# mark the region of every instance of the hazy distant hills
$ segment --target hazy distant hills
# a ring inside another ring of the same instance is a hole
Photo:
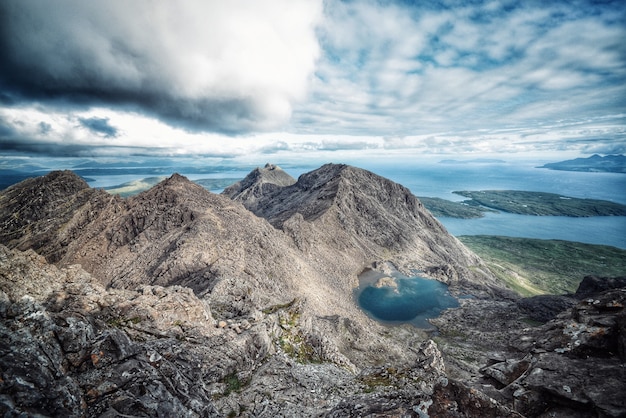
[[[548,163],[540,167],[555,170],[571,171],[594,172],[605,172],[626,173],[626,156],[622,155],[607,155],[603,157],[599,155],[595,154],[587,158],[577,158],[575,159],[552,163]]]
[[[476,158],[478,159],[461,160],[451,159],[447,159],[439,161],[440,164],[499,164],[506,163],[506,161],[498,159],[482,158]]]

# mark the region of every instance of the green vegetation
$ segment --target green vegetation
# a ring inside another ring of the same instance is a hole
[[[569,197],[551,193],[510,190],[488,190],[484,191],[455,191],[455,193],[471,199],[464,202],[469,205],[482,206],[515,214],[545,216],[564,216],[579,217],[602,216],[626,216],[626,206],[610,201]]]
[[[223,396],[227,396],[233,392],[238,392],[249,382],[242,381],[240,380],[236,371],[234,371],[222,379],[222,382],[226,384],[226,387]]]
[[[492,210],[474,205],[469,205],[462,202],[455,202],[440,198],[424,197],[419,197],[419,199],[428,210],[436,217],[450,217],[466,219],[477,218],[483,217],[485,212],[494,210]]]
[[[287,310],[279,315],[279,323],[282,330],[282,333],[278,341],[281,348],[285,353],[296,360],[301,363],[320,363],[322,360],[319,355],[309,341],[307,337],[299,328],[300,313],[294,309]]]
[[[261,311],[267,315],[278,313],[278,320],[281,330],[280,336],[277,341],[282,350],[288,355],[301,363],[320,363],[322,359],[308,339],[306,334],[300,329],[299,324],[301,315],[300,310],[301,305],[299,298],[294,298],[292,301],[282,304],[273,305]]]
[[[615,247],[557,240],[547,240],[493,236],[460,236],[459,239],[486,262],[492,271],[511,288],[524,296],[530,296],[538,294],[559,294],[575,292],[581,280],[587,275],[613,277],[626,275],[626,251]]]
[[[295,298],[293,300],[287,303],[274,305],[271,306],[262,310],[262,313],[267,314],[272,314],[280,310],[291,308],[298,300],[299,299]]]

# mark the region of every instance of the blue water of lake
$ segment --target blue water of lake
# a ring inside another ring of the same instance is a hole
[[[371,317],[383,323],[392,325],[396,324],[409,323],[419,328],[428,329],[434,328],[427,320],[439,316],[443,310],[459,306],[458,301],[449,293],[446,285],[438,281],[417,276],[413,277],[408,277],[396,272],[388,275],[372,270],[367,270],[359,276],[360,285],[355,291],[355,298],[362,309]]]

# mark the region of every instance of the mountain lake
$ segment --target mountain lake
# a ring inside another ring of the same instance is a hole
[[[439,316],[443,310],[460,306],[457,300],[450,294],[446,285],[438,281],[417,276],[409,277],[395,271],[389,274],[367,269],[359,277],[359,286],[355,291],[354,296],[357,303],[371,318],[388,325],[395,325],[407,323],[423,329],[435,329],[427,320]]]

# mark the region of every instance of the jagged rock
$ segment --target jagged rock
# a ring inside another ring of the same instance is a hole
[[[519,383],[522,389],[517,392],[516,406],[522,413],[535,415],[538,409],[548,410],[555,407],[566,406],[572,410],[586,411],[590,415],[598,415],[612,417],[620,417],[626,415],[626,400],[621,396],[615,396],[626,391],[626,372],[617,359],[584,359],[570,358],[558,353],[545,353],[538,356],[533,363],[533,367],[524,379]],[[537,395],[529,398],[527,391],[533,392]]]
[[[57,262],[65,253],[65,246],[80,233],[82,227],[94,219],[99,210],[111,200],[119,202],[119,198],[114,197],[101,190],[91,189],[83,179],[69,171],[54,171],[45,176],[28,179],[0,192],[0,243],[23,250],[32,248],[52,262]],[[58,233],[63,229],[63,237]],[[79,211],[81,216],[76,216]]]
[[[535,297],[522,298],[517,301],[517,304],[523,313],[527,315],[530,319],[544,323],[555,318],[558,314],[575,305],[577,301],[576,299],[568,296],[550,295],[540,295]]]
[[[432,401],[427,411],[429,415],[423,416],[461,418],[479,417],[500,418],[523,418],[523,415],[500,404],[476,389],[470,388],[458,381],[451,381],[447,384],[441,384],[436,386]]]
[[[181,287],[140,286],[136,290],[104,288],[90,275],[77,267],[58,269],[31,251],[25,253],[0,247],[0,412],[10,415],[121,416],[220,416],[231,413],[258,416],[355,416],[360,412],[413,414],[427,411],[435,385],[447,381],[443,359],[436,345],[430,340],[414,348],[414,363],[406,367],[389,366],[369,368],[357,374],[347,359],[327,362],[333,355],[323,351],[333,346],[314,330],[305,335],[295,324],[281,322],[281,317],[291,321],[304,305],[298,302],[276,307],[257,324],[253,318],[230,323],[241,327],[239,334],[228,326],[202,325],[203,318],[210,323],[210,308],[189,290]],[[302,362],[279,349],[281,342],[295,336],[298,332],[299,343],[319,349],[321,363]],[[286,326],[276,338],[271,338],[271,323],[275,320]],[[24,276],[37,286],[25,285]],[[176,304],[181,309],[169,309]]]
[[[496,380],[503,387],[509,385],[521,377],[525,373],[527,372],[530,366],[530,358],[527,357],[519,360],[515,359],[508,359],[506,360],[487,367],[482,370],[483,374]]]
[[[256,205],[261,198],[279,191],[283,187],[293,185],[297,181],[279,167],[269,163],[263,168],[256,168],[244,179],[224,189],[222,193],[232,199],[240,201],[246,201],[248,207]]]
[[[588,297],[541,327],[524,329],[516,336],[518,349],[529,352],[523,360],[510,360],[486,368],[485,373],[495,378],[493,370],[507,370],[507,365],[522,362],[527,369],[521,377],[499,381],[505,386],[502,391],[512,396],[515,408],[527,416],[534,416],[551,411],[556,416],[602,416],[617,417],[626,415],[626,400],[614,393],[626,393],[626,372],[623,354],[624,329],[622,325],[625,317],[626,289],[615,289],[593,294],[586,293]]]
[[[207,347],[188,343],[183,340],[198,334],[191,332],[182,333],[178,338],[158,334],[171,326],[172,319],[182,328],[190,330],[207,325],[195,323],[194,308],[202,310],[201,316],[206,319],[203,303],[190,292],[177,288],[143,288],[138,292],[107,291],[85,272],[77,268],[58,270],[32,253],[19,253],[0,246],[0,412],[15,414],[63,415],[72,417],[129,414],[148,416],[218,415],[212,405],[211,394],[206,387],[187,384],[203,374],[206,383],[212,382],[207,371],[219,365],[228,366],[229,362],[220,348],[219,335],[200,335]],[[158,313],[141,315],[142,310],[151,307]],[[171,304],[187,308],[167,311]],[[24,276],[37,286],[25,286]],[[217,372],[212,381],[218,381],[223,375]],[[149,328],[134,327],[146,322]],[[141,338],[133,340],[131,334]]]
[[[303,312],[302,324],[310,322],[327,338],[325,344],[337,347],[351,362],[374,363],[390,354],[406,362],[413,359],[397,343],[380,336],[382,328],[361,312],[352,299],[352,289],[358,285],[357,274],[367,265],[384,257],[408,268],[445,263],[450,282],[474,283],[473,289],[483,291],[495,288],[495,279],[480,275],[480,283],[474,281],[470,265],[481,261],[449,235],[405,188],[368,172],[347,166],[329,165],[301,177],[300,181],[291,185],[292,179],[277,167],[270,166],[253,172],[248,180],[241,183],[238,197],[262,183],[273,184],[271,189],[260,189],[259,203],[268,208],[267,196],[277,194],[275,199],[288,199],[274,208],[285,207],[289,213],[281,231],[225,196],[215,195],[177,174],[147,191],[126,200],[84,187],[84,182],[71,173],[63,173],[64,181],[81,185],[67,189],[52,175],[43,177],[36,183],[19,184],[0,194],[1,199],[29,196],[42,184],[60,190],[51,192],[76,203],[62,213],[64,222],[47,227],[47,248],[54,248],[54,258],[38,250],[60,266],[79,264],[103,285],[119,289],[134,289],[140,285],[188,287],[207,302],[216,321],[251,317],[268,307],[299,297],[308,306]],[[333,332],[329,322],[317,319],[331,315],[350,318],[354,325],[339,333]],[[20,220],[13,230],[29,235],[24,228],[43,229],[46,220]],[[13,219],[12,206],[0,207],[0,223]],[[36,204],[53,217],[56,200]],[[25,209],[35,203],[21,201]],[[3,241],[10,246],[15,246],[16,240]],[[73,196],[74,192],[86,197],[82,200]]]
[[[392,366],[369,368],[362,371],[357,377],[360,389],[357,393],[345,397],[326,415],[330,417],[363,416],[428,416],[428,407],[433,404],[432,396],[435,386],[449,383],[445,373],[445,366],[441,354],[436,345],[431,339],[421,344],[416,350],[417,357],[415,363],[405,368],[399,368]]]
[[[579,285],[577,290],[574,296],[579,299],[581,299],[600,292],[606,290],[626,287],[626,277],[612,277],[614,278],[607,277],[585,276]]]

